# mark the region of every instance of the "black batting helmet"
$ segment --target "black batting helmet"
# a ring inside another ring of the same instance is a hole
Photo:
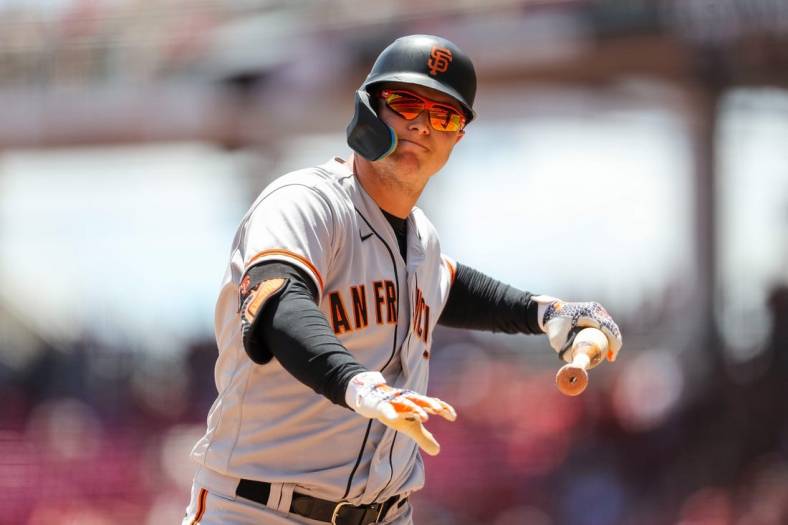
[[[459,102],[466,112],[466,122],[470,122],[475,116],[473,105],[476,89],[476,76],[472,62],[460,48],[445,38],[429,35],[409,35],[396,40],[381,52],[366,79],[355,95],[355,114],[347,129],[348,145],[363,157],[373,161],[383,159],[396,148],[397,140],[393,130],[380,119],[370,101],[370,92],[375,85],[387,82],[398,82],[414,84],[434,89],[452,97]]]

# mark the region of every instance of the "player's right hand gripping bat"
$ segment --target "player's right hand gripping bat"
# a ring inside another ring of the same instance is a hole
[[[560,368],[556,376],[556,383],[559,391],[568,396],[577,396],[584,391],[588,383],[588,369],[592,368],[601,362],[608,349],[608,342],[606,336],[599,330],[595,328],[583,328],[575,337],[571,348],[572,361]]]

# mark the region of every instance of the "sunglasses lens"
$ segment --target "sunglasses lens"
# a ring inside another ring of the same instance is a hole
[[[432,108],[430,111],[430,122],[433,128],[440,131],[458,131],[462,129],[463,119],[461,115],[453,110],[440,108]]]
[[[391,94],[386,98],[386,102],[390,109],[391,109],[402,117],[407,120],[414,120],[424,109],[424,103],[417,98],[399,94]]]

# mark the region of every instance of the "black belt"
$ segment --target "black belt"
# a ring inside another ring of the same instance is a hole
[[[367,525],[377,523],[384,517],[394,504],[400,506],[407,502],[407,497],[399,501],[399,496],[393,496],[382,503],[374,503],[366,505],[354,506],[346,502],[334,502],[300,494],[293,493],[289,512],[297,514],[314,520],[326,522],[338,525]],[[241,479],[236,490],[236,495],[263,505],[267,505],[271,487],[270,483],[245,479]]]

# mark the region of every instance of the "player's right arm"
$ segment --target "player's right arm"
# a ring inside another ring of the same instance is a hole
[[[254,282],[285,282],[278,291],[266,302],[249,327],[244,329],[244,346],[249,357],[257,363],[265,364],[275,357],[287,371],[300,381],[337,404],[343,405],[370,419],[377,419],[386,425],[413,438],[421,448],[431,455],[438,454],[440,447],[432,434],[422,426],[432,413],[453,421],[457,416],[452,407],[439,399],[389,386],[380,372],[368,370],[358,363],[332,332],[324,315],[317,307],[317,293],[309,277],[300,269],[287,263],[271,262],[261,264],[248,272]]]
[[[264,365],[274,358],[294,377],[336,404],[345,405],[345,392],[350,381],[357,374],[367,371],[338,340],[330,329],[326,318],[317,306],[317,292],[313,283],[303,270],[289,263],[274,261],[256,265],[247,272],[251,285],[260,289],[273,286],[277,291],[260,305],[256,316],[244,315],[242,319],[244,348],[248,356],[256,363]]]
[[[241,250],[245,267],[239,287],[239,299],[244,349],[252,360],[263,366],[274,358],[295,378],[335,403],[350,408],[365,417],[373,418],[412,437],[430,454],[438,453],[437,443],[421,424],[431,412],[453,420],[454,410],[442,401],[405,390],[390,387],[379,372],[371,372],[358,362],[336,337],[319,307],[324,275],[328,275],[334,247],[345,230],[326,197],[305,186],[292,185],[268,194],[260,201],[250,215]]]

